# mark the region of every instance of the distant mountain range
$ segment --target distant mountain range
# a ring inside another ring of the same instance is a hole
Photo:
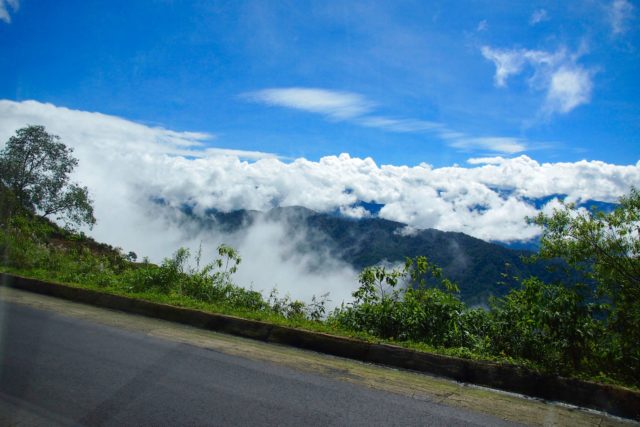
[[[515,277],[524,278],[534,275],[544,280],[551,281],[566,279],[559,271],[550,271],[549,267],[558,266],[558,262],[525,262],[524,259],[532,255],[532,251],[511,249],[499,244],[491,243],[457,232],[445,232],[433,229],[413,229],[401,223],[379,218],[352,219],[335,214],[319,213],[303,207],[279,207],[266,212],[243,210],[224,212],[213,209],[207,210],[204,217],[195,215],[187,205],[179,209],[192,221],[200,222],[199,227],[214,229],[228,234],[241,231],[260,221],[276,221],[285,225],[293,234],[304,233],[305,238],[299,243],[299,250],[331,255],[351,265],[358,270],[370,265],[402,262],[407,257],[425,255],[431,261],[442,268],[447,277],[458,284],[462,299],[471,304],[485,305],[490,295],[501,296],[508,292],[510,288],[517,285]]]

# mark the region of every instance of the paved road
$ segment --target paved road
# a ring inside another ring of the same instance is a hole
[[[325,363],[326,356],[259,343],[233,338],[210,338],[207,332],[179,332],[163,333],[168,339],[155,336],[149,331],[166,330],[162,322],[65,302],[50,302],[44,297],[12,291],[13,298],[0,298],[0,425],[224,425],[296,425],[404,425],[513,425],[501,419],[484,413],[442,403],[437,394],[419,394],[424,376],[380,368],[336,358]],[[484,406],[493,401],[498,408],[501,400],[521,415],[541,408],[547,420],[561,421],[567,409],[547,408],[541,403],[500,395],[485,397]],[[470,408],[475,400],[454,391],[446,391],[446,395]],[[373,369],[376,380],[362,380],[368,375],[361,372]],[[588,423],[602,421],[602,417],[589,414]],[[452,383],[447,390],[456,390],[462,386]],[[582,415],[579,411],[567,411],[569,416]],[[299,367],[285,359],[298,360]],[[205,340],[216,341],[207,347]],[[402,376],[399,387],[394,381]]]
[[[494,425],[500,421],[490,417],[379,391],[316,375],[300,372],[274,364],[237,357],[218,352],[63,316],[58,314],[13,304],[5,304],[0,377],[0,390],[4,398],[55,422],[86,425],[158,424],[267,425],[459,425],[477,424]]]

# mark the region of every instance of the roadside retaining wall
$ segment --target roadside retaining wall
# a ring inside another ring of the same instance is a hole
[[[422,352],[391,345],[369,343],[353,339],[276,325],[254,320],[249,320],[226,315],[206,313],[198,310],[183,308],[57,284],[0,273],[0,283],[6,286],[106,308],[157,318],[262,341],[293,346],[357,360],[427,373],[465,382],[598,410],[622,417],[640,420],[640,392],[616,386],[539,374],[516,366],[463,359]]]

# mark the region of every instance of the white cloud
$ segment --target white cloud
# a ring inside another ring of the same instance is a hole
[[[591,73],[580,67],[561,67],[552,73],[551,77],[550,86],[547,95],[547,107],[552,111],[557,111],[562,113],[566,113],[572,110],[579,105],[589,103],[592,90],[592,80]]]
[[[379,116],[365,116],[358,121],[359,124],[368,127],[380,128],[397,132],[420,132],[437,130],[443,128],[443,125],[440,123],[428,121],[412,119],[398,119]]]
[[[403,227],[394,231],[394,234],[400,235],[406,237],[414,236],[418,234],[420,230],[420,229],[407,225]]]
[[[8,24],[11,23],[11,15],[8,9],[11,9],[14,13],[18,11],[19,7],[19,0],[0,0],[0,21],[3,21]]]
[[[289,293],[293,298],[309,302],[314,295],[319,296],[328,292],[330,301],[329,309],[351,300],[351,294],[357,286],[357,272],[343,262],[334,258],[328,253],[323,252],[320,245],[313,245],[313,251],[301,250],[301,247],[309,246],[309,235],[304,232],[293,233],[284,223],[264,222],[251,227],[237,246],[244,260],[237,274],[238,283],[252,283],[257,290],[267,293],[275,286],[281,294]]]
[[[635,7],[627,0],[614,0],[611,4],[608,10],[608,16],[611,27],[612,33],[615,36],[619,35],[627,31],[628,27],[628,23],[633,17]]]
[[[485,31],[488,29],[488,23],[486,19],[480,21],[477,26],[476,31],[480,32]]]
[[[350,218],[357,219],[367,218],[372,216],[370,212],[365,209],[361,206],[340,206],[339,210],[341,215],[345,216]]]
[[[287,163],[271,156],[252,162],[244,161],[227,151],[219,153],[201,146],[204,136],[148,127],[116,117],[61,108],[32,101],[24,102],[0,101],[0,141],[4,142],[19,128],[27,124],[42,124],[73,148],[80,162],[75,179],[88,186],[95,201],[98,224],[92,233],[96,238],[158,259],[168,255],[185,241],[183,230],[170,225],[171,221],[158,215],[158,207],[149,203],[150,197],[162,197],[169,206],[179,206],[186,202],[193,205],[196,216],[211,207],[226,211],[241,209],[267,210],[276,206],[302,206],[322,212],[340,212],[357,217],[368,214],[355,206],[357,201],[374,202],[385,205],[379,213],[381,217],[406,223],[411,227],[464,232],[483,239],[509,241],[534,237],[539,231],[524,222],[523,217],[538,212],[527,200],[565,193],[571,201],[596,200],[613,202],[633,185],[640,188],[640,163],[623,166],[594,161],[583,161],[572,163],[539,163],[525,155],[510,159],[499,157],[469,159],[470,167],[452,167],[434,168],[425,164],[414,167],[379,165],[371,159],[352,158],[347,154],[325,157],[316,162],[301,158]],[[518,140],[490,138],[479,143],[486,145],[503,144],[499,149],[517,148]],[[271,287],[273,283],[263,284],[257,272],[252,280],[257,287]],[[239,247],[255,253],[249,241],[239,239]],[[214,239],[195,235],[187,241],[197,247],[198,238]],[[285,251],[274,243],[276,250],[265,244],[263,250]],[[264,235],[276,235],[280,232],[264,229]],[[277,283],[284,288],[294,284]],[[184,147],[185,142],[198,148]]]
[[[494,63],[496,69],[494,79],[496,86],[505,87],[509,78],[525,71],[525,65],[529,65],[533,71],[527,82],[532,89],[546,92],[545,103],[541,109],[547,114],[560,113],[568,113],[577,107],[590,101],[593,87],[593,71],[585,68],[577,63],[580,54],[571,54],[562,48],[555,52],[521,49],[495,49],[488,46],[484,46],[480,49],[484,57]]]
[[[199,132],[179,132],[157,127],[150,127],[114,116],[74,110],[34,101],[26,101],[19,103],[0,100],[0,107],[9,116],[4,120],[10,120],[19,127],[26,124],[49,123],[48,127],[59,129],[63,134],[66,129],[73,129],[73,138],[87,138],[87,144],[79,148],[99,149],[106,152],[121,152],[124,144],[131,155],[145,155],[158,154],[174,156],[203,157],[211,154],[226,155],[243,158],[254,159],[276,157],[272,154],[259,152],[206,147],[205,141],[215,140],[215,135]],[[8,127],[0,129],[0,137],[4,141],[12,134]]]
[[[520,73],[525,63],[524,55],[520,52],[516,51],[493,49],[487,46],[483,46],[481,49],[483,56],[493,62],[496,68],[494,79],[496,85],[502,87],[506,86],[506,81],[509,76]]]
[[[452,140],[451,146],[463,149],[472,149],[476,150],[480,149],[500,153],[515,154],[526,150],[527,147],[525,142],[519,138],[505,137],[485,137],[467,138],[463,136]]]
[[[333,119],[342,120],[357,117],[369,112],[373,105],[370,101],[358,94],[348,92],[332,91],[323,89],[294,87],[292,88],[275,88],[262,90],[250,93],[244,95],[247,99],[272,105],[296,109],[314,113],[319,113]]]
[[[547,11],[544,9],[538,9],[533,12],[530,18],[529,23],[532,26],[542,22],[550,20]]]
[[[228,149],[211,147],[205,149],[200,153],[200,157],[217,156],[228,156],[237,157],[242,159],[255,160],[270,158],[282,158],[272,153],[269,153],[258,151],[238,150],[234,149]]]
[[[472,165],[485,164],[487,165],[492,164],[500,164],[504,162],[504,158],[500,157],[483,157],[481,158],[471,158],[467,160],[467,164],[468,163]]]

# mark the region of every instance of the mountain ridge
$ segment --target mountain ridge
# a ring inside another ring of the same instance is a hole
[[[558,262],[527,262],[524,258],[529,258],[534,252],[521,249],[511,249],[499,244],[488,242],[462,233],[432,229],[414,229],[400,222],[374,217],[356,219],[329,213],[323,213],[299,206],[273,208],[269,211],[239,210],[225,212],[214,209],[207,209],[204,216],[196,216],[191,209],[180,209],[188,218],[200,222],[199,226],[227,233],[235,233],[247,229],[261,221],[282,223],[293,236],[304,232],[304,237],[295,249],[301,251],[327,253],[359,270],[367,266],[379,264],[393,265],[403,262],[406,258],[424,255],[432,262],[442,268],[444,275],[459,285],[461,298],[469,304],[486,305],[490,296],[502,296],[519,283],[518,279],[535,276],[547,281],[558,281],[567,277],[557,272],[549,271],[549,267],[558,266]]]

